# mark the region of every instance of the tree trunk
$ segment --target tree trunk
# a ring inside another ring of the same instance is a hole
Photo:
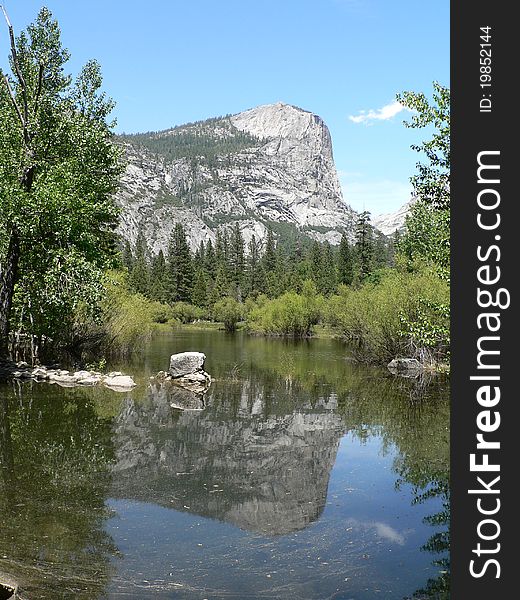
[[[7,357],[8,353],[9,329],[9,324],[14,288],[16,282],[18,277],[18,269],[20,254],[20,244],[18,232],[13,230],[10,237],[9,244],[4,264],[0,266],[0,357]]]

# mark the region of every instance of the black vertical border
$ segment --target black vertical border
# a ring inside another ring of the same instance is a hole
[[[518,529],[520,502],[515,493],[520,455],[520,424],[517,419],[519,396],[515,375],[520,376],[520,350],[514,343],[519,331],[516,299],[512,287],[519,277],[520,217],[515,218],[520,201],[516,180],[520,170],[520,143],[517,111],[520,104],[512,89],[520,78],[518,35],[513,35],[515,2],[451,0],[451,161],[452,325],[451,482],[451,599],[456,600],[496,600],[517,597],[516,575],[520,573],[515,545]],[[476,477],[483,474],[470,472],[469,456],[476,452],[477,414],[481,409],[476,400],[476,392],[481,383],[470,380],[470,376],[483,373],[477,371],[477,338],[485,333],[477,329],[477,315],[490,309],[479,309],[477,302],[477,268],[483,264],[477,260],[477,246],[488,247],[494,243],[500,244],[500,262],[493,262],[497,255],[493,254],[488,264],[501,266],[501,279],[497,287],[507,288],[511,293],[511,306],[505,310],[497,309],[501,314],[500,351],[501,401],[497,408],[500,412],[501,424],[493,439],[501,441],[501,450],[489,451],[490,462],[500,462],[499,484],[501,507],[495,518],[501,525],[500,536],[493,542],[478,540],[477,524],[484,518],[477,510],[477,496],[468,494],[468,490],[476,488]],[[480,151],[500,150],[500,184],[495,186],[500,194],[501,227],[491,232],[482,231],[477,224],[477,194],[483,187],[477,183],[477,156]],[[491,27],[492,59],[492,90],[480,88],[480,27]],[[497,568],[490,566],[482,577],[476,578],[469,573],[471,559],[479,560],[477,570],[482,569],[486,556],[479,558],[473,552],[479,541],[485,549],[500,543],[500,552],[485,555],[500,562],[500,577],[496,578]],[[492,112],[480,112],[480,101],[485,93],[491,93]]]

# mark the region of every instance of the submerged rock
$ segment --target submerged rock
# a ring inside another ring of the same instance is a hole
[[[209,387],[211,383],[211,379],[209,375],[205,372],[202,374],[196,374],[199,379],[193,379],[193,374],[184,377],[173,379],[171,380],[173,384],[184,388],[193,392],[197,394],[202,394],[206,392]]]
[[[421,364],[417,359],[411,358],[395,358],[386,366],[392,373],[405,374],[409,375],[416,374],[424,369]]]
[[[122,375],[119,371],[117,374],[110,374],[104,378],[103,383],[105,386],[116,391],[124,391],[132,389],[136,385],[132,378],[129,376]]]

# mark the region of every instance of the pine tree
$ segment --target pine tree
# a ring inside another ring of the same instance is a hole
[[[194,264],[197,269],[200,265],[200,267],[204,268],[206,251],[204,241],[201,241],[195,252],[193,259],[194,260]]]
[[[204,264],[205,258],[205,248],[204,241],[201,241],[198,249],[196,255],[196,263],[202,265]]]
[[[262,291],[272,298],[276,297],[280,291],[281,287],[278,279],[277,266],[278,262],[277,257],[277,248],[272,230],[268,230],[265,251],[261,261],[265,276],[265,289]]]
[[[130,285],[135,291],[144,295],[147,295],[149,291],[150,277],[148,260],[147,256],[148,252],[147,243],[143,232],[140,230],[137,237],[135,247],[135,258],[132,270],[130,274]]]
[[[244,251],[244,242],[238,222],[236,222],[231,234],[231,237],[229,243],[229,255],[230,279],[235,289],[235,300],[242,301],[242,292],[244,273],[245,262]]]
[[[265,275],[260,253],[260,245],[255,236],[253,235],[248,245],[247,270],[246,278],[247,282],[246,289],[246,294],[255,297],[265,289]]]
[[[267,275],[274,272],[276,265],[276,247],[272,230],[268,230],[265,250],[262,262],[265,271]]]
[[[126,239],[122,252],[121,259],[123,266],[127,269],[129,273],[132,271],[133,265],[133,257],[130,242]]]
[[[330,295],[336,290],[338,277],[336,267],[336,262],[333,249],[328,241],[326,241],[322,249],[322,262],[321,285],[318,289],[326,295]]]
[[[287,280],[286,286],[288,290],[293,290],[300,294],[304,280],[301,276],[301,266],[303,259],[303,253],[300,241],[298,239],[293,249],[289,252],[287,262]]]
[[[215,279],[210,295],[210,303],[213,304],[225,296],[229,295],[230,282],[229,281],[227,270],[224,264],[218,264],[217,271]]]
[[[216,270],[217,268],[215,251],[211,240],[209,240],[207,244],[205,249],[204,264],[204,268],[206,272],[210,279],[214,280],[216,276]]]
[[[216,300],[228,295],[230,294],[231,280],[231,276],[229,262],[229,243],[227,231],[225,229],[217,231],[215,247],[215,274],[213,292],[213,296],[216,296]]]
[[[339,283],[346,285],[351,285],[354,277],[354,252],[350,245],[346,236],[342,234],[338,252],[338,277]]]
[[[166,261],[162,250],[160,250],[158,254],[152,258],[150,273],[149,297],[160,302],[167,302],[168,298]]]
[[[401,231],[397,230],[389,237],[388,246],[388,263],[390,267],[395,267],[396,261],[396,254],[400,246],[401,238]]]
[[[193,289],[194,275],[194,271],[193,262],[185,231],[181,224],[177,223],[172,233],[169,244],[167,269],[168,273],[168,296],[170,302],[182,301],[186,302],[190,302]]]
[[[310,261],[312,273],[312,279],[315,283],[319,290],[321,291],[322,278],[323,264],[323,258],[321,245],[316,241],[314,241],[311,247],[310,254]]]
[[[373,228],[370,223],[370,212],[365,211],[359,215],[356,225],[355,236],[356,241],[355,244],[358,272],[359,279],[363,280],[369,275],[372,269],[373,256],[374,252],[373,235]]]
[[[226,230],[218,230],[216,237],[215,255],[216,257],[217,267],[222,265],[227,268],[228,264],[229,252],[228,236]]]
[[[276,294],[278,296],[289,290],[291,285],[291,271],[290,256],[287,249],[280,244],[278,244],[276,248],[276,256],[275,279],[277,283]]]
[[[302,259],[298,263],[296,267],[295,281],[297,282],[297,286],[296,291],[301,291],[303,284],[306,280],[312,280],[312,271],[310,261],[306,257],[302,257]]]
[[[206,273],[204,269],[199,266],[195,272],[195,277],[193,290],[192,295],[192,301],[196,306],[205,307],[208,305],[208,283]]]
[[[373,237],[373,266],[375,269],[384,267],[390,264],[391,260],[390,255],[390,247],[391,245],[386,237],[380,232],[374,229],[372,233]]]

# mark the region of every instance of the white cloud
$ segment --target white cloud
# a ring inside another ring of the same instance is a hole
[[[367,111],[363,110],[356,116],[349,116],[348,119],[357,124],[360,123],[369,123],[373,121],[383,121],[391,119],[404,110],[409,110],[397,100],[389,104],[388,104],[377,110],[371,109]]]
[[[397,531],[397,530],[386,524],[381,522],[374,522],[372,525],[374,528],[378,537],[382,538],[390,542],[400,545],[405,545],[405,535]]]
[[[411,530],[400,532],[386,523],[369,521],[360,521],[354,518],[351,518],[346,521],[346,524],[364,531],[369,531],[373,530],[377,536],[391,543],[399,545],[405,545],[407,536],[413,531]]]

